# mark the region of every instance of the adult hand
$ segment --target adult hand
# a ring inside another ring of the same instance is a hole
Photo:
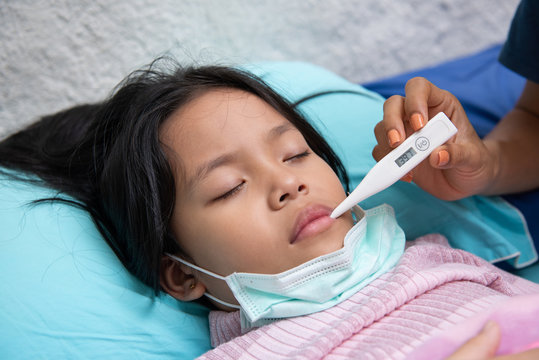
[[[440,89],[424,78],[413,78],[407,82],[405,89],[406,96],[392,96],[385,102],[383,120],[375,126],[375,135],[378,143],[374,148],[372,153],[374,158],[378,161],[403,141],[412,133],[423,127],[427,121],[439,112],[443,112],[448,116],[458,129],[458,133],[445,144],[437,148],[430,154],[428,161],[424,161],[415,168],[412,173],[414,182],[426,191],[437,197],[446,200],[454,200],[483,192],[496,175],[496,163],[488,143],[481,140],[470,123],[462,106],[455,96],[448,92]],[[411,181],[410,173],[403,180]]]
[[[539,349],[533,349],[514,354],[500,356],[496,357],[494,356],[499,345],[501,336],[500,330],[497,324],[493,322],[488,322],[480,333],[471,339],[463,345],[446,360],[484,360],[488,359],[499,360],[518,360],[539,359]]]

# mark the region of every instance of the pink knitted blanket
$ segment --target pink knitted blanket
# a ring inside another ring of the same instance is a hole
[[[215,311],[210,314],[210,325],[212,344],[216,348],[203,355],[200,359],[396,359],[412,358],[443,359],[470,337],[474,335],[490,317],[498,322],[502,329],[502,343],[499,353],[508,353],[532,347],[539,341],[539,285],[512,275],[467,252],[450,248],[445,238],[439,235],[427,235],[408,244],[405,253],[395,268],[377,279],[347,300],[327,310],[310,315],[282,320],[241,335],[238,311],[230,313]]]

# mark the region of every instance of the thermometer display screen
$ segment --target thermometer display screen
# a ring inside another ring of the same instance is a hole
[[[416,152],[412,147],[407,150],[400,156],[395,160],[395,163],[400,167],[402,166],[415,155],[416,155]]]

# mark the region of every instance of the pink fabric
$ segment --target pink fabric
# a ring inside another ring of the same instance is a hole
[[[511,354],[539,347],[539,294],[523,295],[512,297],[488,310],[476,315],[430,339],[416,349],[410,354],[409,358],[417,360],[445,359],[460,345],[479,332],[488,320],[493,320],[500,326],[502,335],[497,355]]]
[[[383,275],[344,302],[327,310],[306,316],[282,320],[241,335],[239,313],[211,312],[210,319],[212,345],[217,347],[203,355],[199,359],[350,359],[403,359],[424,346],[421,354],[432,355],[423,358],[434,359],[454,351],[466,338],[451,337],[450,342],[442,336],[460,324],[477,316],[476,325],[481,326],[486,320],[484,315],[493,309],[504,309],[499,306],[516,295],[539,294],[539,285],[517,277],[498,269],[485,261],[467,252],[450,248],[441,235],[427,235],[409,244],[398,265],[391,271]],[[535,338],[520,346],[530,345],[539,338]],[[537,326],[537,317],[528,321]],[[535,309],[539,309],[539,301],[535,301]],[[444,346],[445,352],[438,351]],[[430,349],[427,344],[434,344]]]

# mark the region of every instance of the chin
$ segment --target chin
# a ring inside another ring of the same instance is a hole
[[[336,251],[342,248],[344,244],[344,239],[348,230],[334,229],[334,231],[328,232],[325,234],[320,234],[321,241],[317,242],[315,253],[311,258],[311,259],[331,253]]]

